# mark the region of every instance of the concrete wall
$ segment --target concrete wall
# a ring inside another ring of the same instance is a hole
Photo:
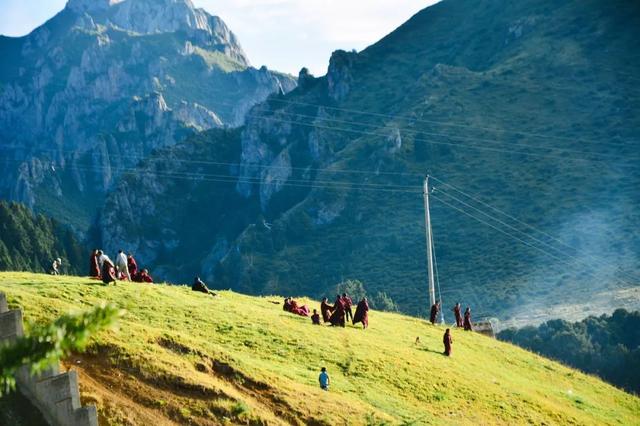
[[[71,371],[64,373],[60,373],[58,365],[35,376],[30,375],[29,366],[23,366],[16,376],[18,388],[42,414],[51,425],[58,426],[98,426],[96,406],[81,407],[77,371]],[[0,343],[13,340],[23,335],[22,310],[8,310],[5,294],[0,293]]]

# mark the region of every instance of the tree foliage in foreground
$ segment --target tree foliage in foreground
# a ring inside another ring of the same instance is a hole
[[[511,342],[589,373],[595,374],[612,383],[634,393],[640,393],[640,311],[630,312],[619,308],[611,316],[603,315],[599,317],[591,316],[579,322],[572,323],[562,320],[551,320],[537,327],[530,326],[519,329],[511,328],[498,333],[498,338]]]
[[[113,326],[123,312],[111,304],[102,304],[84,313],[64,315],[53,322],[42,326],[33,326],[27,336],[22,337],[11,343],[0,346],[0,395],[15,389],[15,375],[19,368],[25,365],[30,365],[31,373],[36,374],[56,364],[62,358],[67,356],[72,352],[83,351],[93,335],[102,330]]]

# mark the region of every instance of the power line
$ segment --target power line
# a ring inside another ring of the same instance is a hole
[[[493,225],[455,206],[440,198],[433,194],[432,197],[437,199],[444,204],[449,207],[467,216],[468,216],[481,223],[492,228],[501,233],[520,242],[521,243],[534,249],[545,255],[553,258],[565,264],[573,267],[573,265],[561,258],[520,238]],[[594,274],[592,271],[588,270],[584,271],[594,276]]]
[[[445,192],[440,192],[445,195],[462,204],[476,211],[492,220],[493,220],[508,228],[513,230],[536,242],[537,243],[547,247],[555,252],[568,257],[582,264],[588,268],[591,266],[585,262],[580,259],[557,248],[545,241],[539,239],[501,220],[496,218],[473,206],[461,200],[460,199]],[[628,285],[633,285],[633,284],[620,280],[624,283]]]
[[[436,141],[420,138],[414,138],[414,140],[419,140],[431,144],[451,146],[466,149],[474,149],[482,151],[486,151],[543,158],[547,159],[550,158],[559,159],[565,161],[580,161],[589,162],[608,161],[606,160],[591,159],[581,158],[577,158],[566,156],[558,156],[542,154],[530,153],[519,151],[491,148],[475,145],[466,145]],[[381,135],[375,132],[324,126],[320,125],[280,119],[269,117],[260,116],[255,118],[309,127],[333,131],[340,131],[364,135],[380,137],[386,137],[389,135]],[[628,167],[637,168],[638,164],[618,164],[619,167]]]
[[[545,232],[503,211],[463,191],[458,188],[435,177],[431,176],[435,180],[440,183],[483,205],[498,213],[503,215],[516,222],[555,241],[565,247],[578,253],[578,250],[552,235]],[[591,255],[587,254],[585,255],[589,257],[602,265],[608,266],[612,266],[612,265]],[[630,279],[635,280],[638,279],[622,271],[618,267],[618,271],[623,273]]]
[[[505,133],[547,139],[553,139],[574,142],[588,142],[602,145],[604,141],[581,137],[574,137],[544,134],[540,133],[494,127],[490,127],[465,124],[448,121],[432,120],[403,115],[398,115],[383,113],[372,112],[348,108],[344,108],[319,104],[297,101],[295,101],[279,98],[272,97],[265,100],[266,103],[273,102],[277,102],[297,105],[310,106],[361,115],[366,115],[383,118],[400,119],[408,121],[450,127]]]

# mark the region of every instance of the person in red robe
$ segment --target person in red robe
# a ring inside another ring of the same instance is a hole
[[[447,356],[451,356],[452,346],[452,338],[450,333],[450,329],[446,329],[446,330],[443,337],[444,349],[445,347],[444,354]]]
[[[99,254],[97,249],[94,249],[90,257],[89,275],[90,277],[99,279],[101,277],[101,273],[98,258]]]
[[[102,272],[101,277],[104,284],[109,284],[113,282],[117,281],[115,266],[111,260],[107,257],[105,257],[103,263]]]
[[[330,318],[331,326],[338,326],[345,327],[345,313],[344,304],[342,300],[340,295],[338,295],[335,302],[333,312]]]
[[[150,275],[148,270],[147,269],[143,269],[139,274],[139,276],[141,280],[140,282],[148,283],[152,283],[154,282],[152,277]]]
[[[366,329],[368,326],[368,314],[369,306],[367,300],[365,296],[358,304],[356,308],[355,314],[352,321],[353,325],[357,324],[360,321],[363,325],[363,329]]]
[[[291,312],[291,299],[287,297],[287,298],[284,299],[283,308],[284,311]]]
[[[321,306],[320,308],[323,320],[326,323],[330,321],[330,318],[332,314],[333,308],[334,307],[328,304],[328,300],[326,297],[322,299]]]
[[[139,272],[132,278],[134,282],[143,283],[153,283],[153,279],[150,275],[148,270],[147,269],[143,269]]]
[[[458,301],[452,310],[454,313],[455,318],[456,322],[456,327],[461,328],[463,327],[463,320],[462,316],[460,303]]]
[[[437,316],[440,310],[440,305],[439,301],[435,301],[437,302],[433,305],[432,305],[430,313],[430,321],[434,326],[437,320]]]
[[[464,314],[464,330],[467,331],[473,331],[471,319],[471,314],[470,307],[467,307]]]
[[[127,264],[129,273],[131,277],[135,276],[137,274],[138,270],[138,266],[136,261],[132,255],[133,254],[129,253],[127,259]]]
[[[318,314],[316,309],[313,310],[313,315],[311,316],[312,324],[315,325],[321,325],[320,320],[320,315]]]
[[[343,293],[342,296],[342,300],[344,305],[346,321],[352,321],[353,319],[353,313],[351,307],[352,309],[353,302],[351,298],[345,293]]]

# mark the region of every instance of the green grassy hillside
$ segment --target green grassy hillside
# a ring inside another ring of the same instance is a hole
[[[128,311],[117,332],[106,332],[98,336],[88,353],[65,360],[65,364],[80,371],[83,400],[97,404],[103,424],[355,424],[637,424],[640,417],[640,400],[598,380],[505,343],[476,334],[453,331],[454,349],[451,359],[442,355],[442,328],[429,325],[422,320],[389,313],[371,312],[369,330],[350,327],[342,329],[311,325],[310,320],[281,311],[280,297],[251,297],[225,291],[215,298],[191,292],[187,287],[119,283],[108,288],[86,278],[58,277],[20,273],[1,273],[0,291],[7,293],[11,307],[23,307],[27,321],[47,321],[69,310],[86,308],[102,300],[112,301]],[[316,386],[319,367],[326,366],[332,378],[332,388],[327,394]],[[318,302],[304,300],[314,308]]]

